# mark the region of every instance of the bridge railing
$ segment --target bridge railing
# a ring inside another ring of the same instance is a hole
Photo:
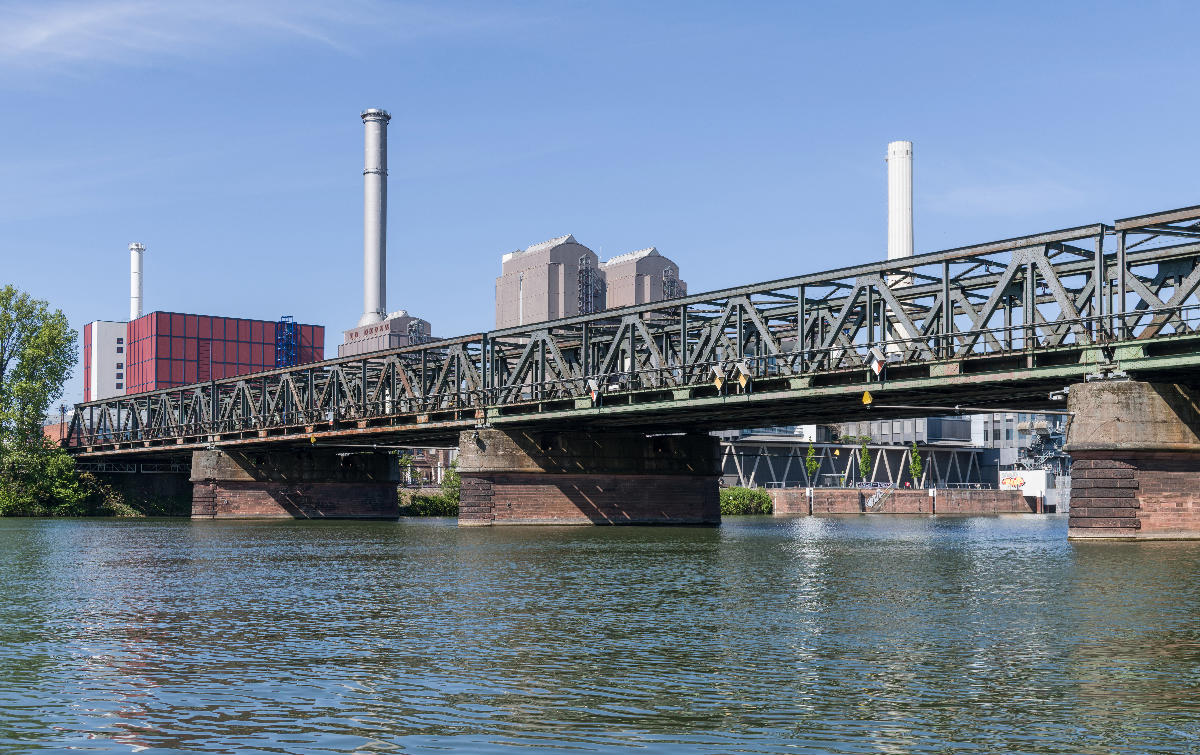
[[[600,404],[615,394],[713,386],[718,390],[752,390],[756,381],[844,372],[1026,354],[1193,334],[1200,323],[1200,207],[1081,227],[724,290],[239,377],[78,404],[66,443],[86,447],[122,442],[185,442],[237,433],[300,432],[336,424],[399,426],[437,421],[468,422],[482,419],[485,410],[540,411],[567,401]]]

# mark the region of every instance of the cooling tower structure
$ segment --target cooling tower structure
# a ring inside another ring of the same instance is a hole
[[[889,260],[913,256],[914,251],[913,234],[913,144],[909,141],[895,141],[888,144],[887,152],[888,178],[888,233],[887,256]]]
[[[364,182],[364,296],[363,313],[358,323],[359,327],[380,323],[386,318],[386,223],[387,201],[387,127],[391,115],[382,109],[372,108],[360,113],[365,129]]]
[[[130,281],[131,285],[130,314],[129,320],[131,322],[141,317],[143,313],[143,255],[146,247],[140,243],[132,243],[128,246],[130,253]]]

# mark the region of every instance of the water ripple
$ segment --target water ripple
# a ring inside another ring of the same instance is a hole
[[[749,519],[718,528],[508,528],[459,530],[446,521],[375,523],[0,520],[0,753],[40,751],[242,753],[970,753],[1183,753],[1200,751],[1200,543],[1070,544],[1062,517]]]

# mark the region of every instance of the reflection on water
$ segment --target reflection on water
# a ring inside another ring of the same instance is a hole
[[[0,520],[0,752],[80,750],[94,752],[632,752],[699,753],[1200,752],[1200,543],[1068,544],[1064,517],[937,518],[849,517],[734,521],[717,528],[455,528],[450,520],[370,523]]]

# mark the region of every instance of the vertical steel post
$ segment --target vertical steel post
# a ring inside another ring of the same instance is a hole
[[[628,343],[629,365],[629,380],[630,388],[632,389],[637,366],[636,353],[636,330],[631,324],[629,330]]]
[[[539,353],[538,357],[537,370],[538,397],[543,400],[546,396],[547,368],[545,339],[544,338],[539,341]]]
[[[1032,262],[1026,262],[1024,288],[1023,319],[1025,328],[1024,339],[1024,350],[1031,350],[1035,339],[1033,329],[1035,320],[1034,313],[1036,305],[1035,298],[1034,267]]]
[[[942,261],[942,279],[941,283],[942,295],[941,329],[943,358],[948,359],[953,356],[953,345],[952,336],[954,327],[953,314],[954,308],[950,296],[950,270],[948,261]]]
[[[688,314],[686,305],[680,305],[680,359],[681,367],[686,370],[688,363]],[[684,379],[686,382],[686,375]]]
[[[807,349],[805,324],[806,318],[806,287],[802,284],[798,286],[797,309],[797,333],[796,348],[798,352],[798,358],[797,367],[799,372],[803,373],[806,369],[806,355]]]
[[[1093,291],[1091,312],[1093,323],[1090,329],[1098,339],[1101,333],[1102,321],[1104,314],[1104,284],[1105,266],[1103,256],[1103,241],[1104,235],[1103,228],[1096,238],[1094,263],[1093,268]]]
[[[427,359],[428,347],[423,347],[421,351],[421,366],[419,379],[420,381],[420,398],[422,406],[426,406],[427,388]]]
[[[1013,298],[1009,295],[1003,295],[1004,309],[1004,347],[1006,351],[1011,351],[1013,347],[1012,326]]]
[[[307,369],[307,378],[305,420],[310,423],[314,421],[315,407],[315,379],[314,368]]]
[[[331,427],[336,426],[340,405],[338,390],[338,382],[337,378],[338,370],[334,369],[329,371],[329,380],[328,385],[330,390],[331,400]]]
[[[743,325],[743,316],[742,305],[739,303],[737,307],[737,315],[736,322],[737,328],[736,351],[736,356],[739,361],[743,358],[744,354],[743,343],[744,334]]]
[[[586,379],[590,376],[591,363],[590,354],[590,323],[585,321],[582,325],[581,332],[581,343],[580,348],[581,352],[580,357],[583,377]]]
[[[490,388],[489,350],[490,344],[488,337],[485,333],[481,339],[481,372],[482,386],[485,392]]]
[[[1127,295],[1126,286],[1127,261],[1126,256],[1126,231],[1121,231],[1118,236],[1118,242],[1116,270],[1117,280],[1117,300],[1114,307],[1117,318],[1117,340],[1123,340],[1127,337],[1126,332],[1126,299]]]
[[[866,291],[866,344],[868,349],[874,345],[874,295],[873,286],[868,284]]]

